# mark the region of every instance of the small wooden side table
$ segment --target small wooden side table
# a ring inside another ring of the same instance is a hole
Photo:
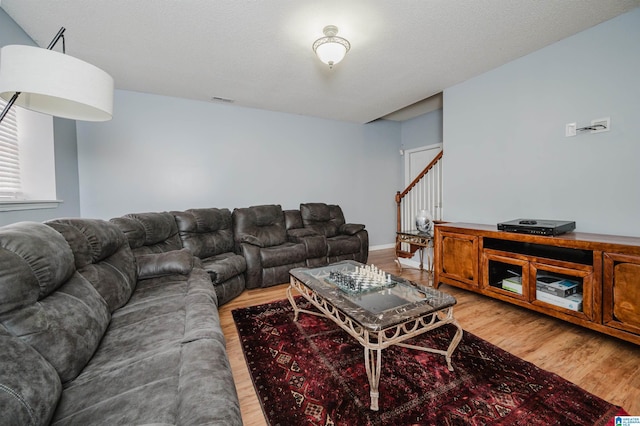
[[[403,267],[399,259],[400,257],[407,258],[412,258],[415,251],[420,250],[420,270],[425,270],[424,265],[424,255],[425,249],[433,248],[434,239],[432,234],[420,232],[416,230],[411,230],[409,231],[398,231],[396,234],[396,245],[395,250],[396,260],[401,272]],[[427,266],[426,270],[431,274],[433,273],[433,261],[431,256],[427,254]],[[401,250],[401,243],[408,243],[410,246],[410,251],[405,251]]]

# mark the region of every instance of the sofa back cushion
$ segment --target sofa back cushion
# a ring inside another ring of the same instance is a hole
[[[107,303],[111,312],[125,305],[135,289],[137,280],[136,265],[132,252],[125,236],[117,226],[104,220],[73,218],[69,219],[55,219],[45,223],[57,231],[67,240],[75,259],[75,265],[78,272],[92,284]]]
[[[261,247],[270,247],[284,244],[287,240],[284,214],[280,205],[262,205],[245,208],[238,208],[234,209],[233,216],[234,236],[237,243],[249,243]]]
[[[345,220],[341,208],[337,205],[328,205],[324,203],[306,203],[300,205],[300,211],[305,228],[309,228],[329,238],[337,236],[341,226],[345,224]]]
[[[110,314],[106,303],[95,288],[81,275],[76,271],[74,255],[69,245],[63,236],[47,225],[33,222],[20,222],[0,228],[0,323],[6,331],[32,347],[54,367],[63,383],[76,377],[88,362],[96,349],[110,321]]]
[[[285,222],[286,230],[288,231],[294,229],[299,229],[304,227],[301,215],[300,210],[284,210]]]
[[[138,213],[128,214],[122,217],[110,219],[110,221],[118,226],[122,232],[126,235],[130,246],[135,256],[154,253],[162,253],[174,250],[180,250],[182,246],[174,216],[168,212],[152,212],[148,213]]]
[[[232,220],[230,209],[206,208],[201,209],[190,209],[183,212],[172,212],[176,222],[183,247],[187,249],[197,257],[204,259],[224,253],[234,252],[234,242]]]

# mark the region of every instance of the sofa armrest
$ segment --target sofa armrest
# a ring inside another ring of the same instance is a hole
[[[357,234],[359,232],[365,229],[365,225],[363,224],[352,224],[348,223],[340,226],[339,231],[340,234],[353,235]]]
[[[186,275],[190,273],[194,266],[194,256],[185,248],[180,250],[175,250],[163,253],[157,253],[137,256],[138,279],[145,279],[177,274]]]
[[[2,424],[13,425],[47,425],[51,420],[62,392],[62,385],[57,372],[36,350],[18,338],[4,334],[2,325],[0,325],[0,384],[0,412],[2,419]]]
[[[247,289],[257,288],[262,286],[262,270],[263,270],[261,257],[260,253],[262,249],[260,247],[252,244],[245,244],[240,245],[240,254],[245,258],[246,264],[246,269],[244,274],[245,278],[245,285]]]

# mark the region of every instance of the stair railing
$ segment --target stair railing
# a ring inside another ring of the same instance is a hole
[[[441,151],[407,187],[403,192],[398,191],[395,197],[397,208],[397,231],[410,230],[415,228],[415,216],[419,210],[427,209],[432,215],[434,221],[442,221],[442,161],[443,151]]]

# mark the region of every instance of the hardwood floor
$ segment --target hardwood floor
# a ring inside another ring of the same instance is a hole
[[[472,333],[517,356],[535,364],[541,368],[555,373],[588,391],[610,402],[622,406],[631,415],[640,416],[640,347],[614,338],[515,306],[480,295],[445,285],[438,288],[453,295],[457,300],[455,316],[464,330]],[[248,372],[231,313],[233,309],[265,303],[285,298],[288,283],[264,289],[247,290],[242,295],[220,308],[221,323],[227,342],[227,348],[240,402],[244,424],[248,426],[266,425],[261,407]],[[401,275],[394,261],[393,248],[369,252],[369,262],[388,272],[422,283],[428,283],[428,274],[422,271],[404,268]]]

